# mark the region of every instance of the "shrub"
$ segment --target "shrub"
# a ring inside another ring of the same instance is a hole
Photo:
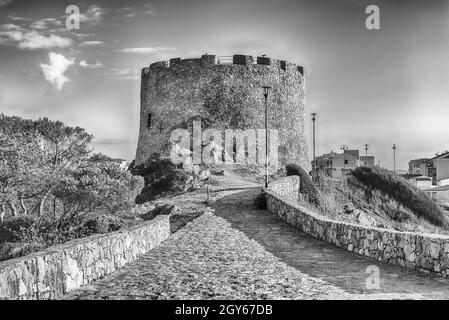
[[[307,201],[316,205],[320,205],[320,195],[318,190],[314,184],[311,177],[301,166],[294,164],[288,164],[286,167],[286,176],[293,176],[295,175],[300,177],[300,193],[304,195]]]
[[[16,217],[12,217],[7,220],[2,224],[0,226],[0,242],[14,242],[20,240],[20,232],[24,229],[30,228],[35,222],[35,218],[31,216],[20,216]]]
[[[373,190],[378,190],[394,199],[405,207],[409,209],[419,217],[421,217],[438,226],[449,228],[449,224],[441,208],[427,195],[425,193],[409,183],[404,179],[382,168],[378,167],[371,168],[365,167],[359,167],[352,171],[351,174],[353,176],[369,188]]]
[[[257,195],[253,202],[255,207],[262,210],[266,210],[267,208],[266,196],[265,193],[261,193]]]
[[[154,200],[157,196],[166,192],[180,192],[186,190],[187,184],[192,177],[190,176],[181,169],[175,169],[168,172],[165,177],[159,179],[151,181],[143,188],[141,193],[136,197],[136,204],[141,204],[150,201]]]

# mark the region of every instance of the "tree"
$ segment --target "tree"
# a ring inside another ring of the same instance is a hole
[[[0,203],[3,209],[6,203],[14,217],[19,213],[15,203],[20,200],[20,205],[23,213],[27,214],[28,210],[25,204],[25,200],[36,196],[40,193],[42,183],[46,172],[45,165],[45,159],[42,151],[39,147],[35,138],[32,134],[26,133],[16,133],[13,135],[7,135],[0,130]],[[2,215],[5,215],[5,209]]]

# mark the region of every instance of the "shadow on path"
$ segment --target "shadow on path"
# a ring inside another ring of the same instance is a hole
[[[254,207],[252,202],[256,195],[261,192],[259,187],[236,193],[223,197],[211,205],[215,210],[215,214],[231,223],[233,228],[241,231],[250,238],[258,242],[274,255],[286,263],[302,272],[329,282],[351,293],[358,294],[408,294],[422,296],[426,298],[449,299],[449,280],[439,276],[431,275],[380,262],[374,259],[353,253],[326,243],[300,231],[289,225],[276,216],[264,210],[259,210]],[[367,271],[368,266],[378,266],[380,273],[380,289],[367,289],[366,282],[370,275]]]

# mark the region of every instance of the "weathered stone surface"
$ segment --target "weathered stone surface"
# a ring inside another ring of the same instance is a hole
[[[46,249],[23,257],[6,261],[0,263],[0,299],[52,299],[78,288],[82,285],[109,274],[157,246],[170,236],[169,215],[161,215],[152,220],[131,228],[103,235],[96,235],[55,246]]]
[[[271,86],[268,113],[270,128],[279,130],[279,162],[283,164],[290,162],[300,163],[306,170],[310,170],[305,124],[305,106],[304,102],[305,90],[305,78],[296,65],[266,57],[257,59],[257,63],[248,63],[255,58],[248,56],[235,56],[232,64],[217,63],[213,55],[205,55],[197,59],[171,59],[169,63],[155,63],[142,70],[141,81],[141,106],[139,140],[136,155],[136,165],[144,163],[152,153],[168,155],[170,147],[169,139],[172,131],[179,128],[188,129],[192,133],[190,120],[204,118],[203,131],[206,127],[206,120],[213,122],[207,126],[218,130],[233,129],[256,130],[265,128],[265,107],[263,97],[262,86]],[[239,101],[235,110],[219,110],[224,115],[216,118],[217,110],[206,107],[215,103],[207,103],[217,96],[223,99]],[[257,132],[258,139],[262,139],[261,133]]]
[[[359,225],[338,221],[333,221],[314,212],[300,205],[297,201],[297,194],[299,187],[299,177],[288,177],[279,180],[271,185],[269,190],[265,190],[267,202],[267,209],[291,225],[319,239],[345,249],[383,261],[422,271],[436,273],[446,277],[449,266],[449,236],[432,234],[425,234],[406,232],[402,232]],[[347,238],[351,238],[351,244],[347,244]]]
[[[144,220],[144,221],[148,221],[153,220],[156,216],[161,215],[174,215],[179,214],[181,213],[181,209],[177,206],[172,204],[164,204],[160,206],[154,206],[156,207],[152,210],[140,216],[140,218]]]
[[[291,177],[282,178],[276,181],[272,182],[271,182],[269,186],[272,191],[286,198],[296,202],[299,198],[300,186],[300,180],[299,176],[289,176]]]

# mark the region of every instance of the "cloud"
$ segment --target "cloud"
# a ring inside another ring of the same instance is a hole
[[[79,62],[79,64],[80,66],[86,69],[97,69],[103,67],[103,64],[100,62],[99,61],[94,64],[90,64],[88,63],[84,60],[83,60]]]
[[[31,21],[34,19],[28,18],[26,18],[13,15],[9,15],[8,14],[7,19],[14,21]]]
[[[136,12],[135,12],[133,7],[124,7],[117,10],[122,13],[124,14],[122,15],[126,18],[132,18],[136,16]]]
[[[21,49],[26,49],[31,50],[40,49],[61,48],[68,47],[72,45],[72,39],[52,34],[46,34],[38,31],[27,29],[11,23],[7,23],[9,24],[0,25],[0,43],[11,44],[16,46]]]
[[[82,14],[80,14],[79,19],[80,17],[80,22],[83,23],[83,22],[92,25],[97,25],[101,24],[102,20],[102,17],[104,13],[104,10],[100,7],[96,5],[91,5],[90,7],[89,5],[87,12]]]
[[[147,10],[143,13],[148,14],[155,14],[155,10],[153,8],[151,4],[144,4],[144,5],[146,9]]]
[[[117,68],[112,68],[110,71],[110,73],[107,73],[108,75],[121,76],[129,75],[131,72],[132,71],[128,68],[121,68],[123,69]]]
[[[63,25],[61,21],[56,19],[57,18],[45,18],[47,19],[42,19],[34,22],[30,25],[31,29],[36,30],[43,30],[56,27],[60,27]]]
[[[32,50],[37,49],[48,49],[56,47],[61,48],[67,47],[71,45],[72,41],[71,39],[58,36],[52,34],[48,37],[33,31],[25,34],[23,40],[19,44],[19,48],[24,49],[28,49]]]
[[[122,76],[124,77],[119,77],[115,79],[117,80],[140,80],[140,77],[138,76]]]
[[[62,89],[65,83],[71,81],[64,74],[71,65],[75,63],[73,58],[67,58],[61,54],[50,52],[48,57],[49,63],[47,64],[41,63],[40,66],[43,72],[45,79],[54,85],[58,90]]]
[[[0,6],[4,6],[11,2],[13,0],[0,0]]]
[[[93,40],[91,41],[83,41],[81,45],[90,46],[95,46],[104,44],[104,42],[102,41]]]
[[[141,54],[145,54],[156,53],[166,51],[171,51],[176,50],[176,48],[166,47],[138,47],[136,48],[127,48],[119,50],[119,52],[128,53]]]

